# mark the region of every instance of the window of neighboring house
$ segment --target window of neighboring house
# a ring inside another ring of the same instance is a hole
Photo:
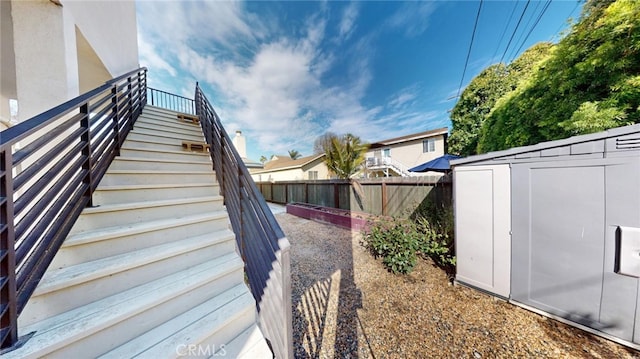
[[[435,152],[435,139],[428,139],[423,141],[423,153],[431,152]]]
[[[311,180],[317,180],[318,178],[318,171],[308,171],[308,179]]]
[[[383,149],[383,157],[391,157],[390,154],[390,148],[387,148]]]

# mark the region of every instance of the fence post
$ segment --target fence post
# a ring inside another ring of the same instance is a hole
[[[0,348],[7,348],[12,346],[18,342],[18,324],[16,288],[15,237],[14,226],[12,157],[11,148],[9,145],[0,150],[0,250],[5,254],[0,263],[0,268],[1,276],[5,278],[4,283],[0,283],[0,296],[2,300],[1,305],[6,308],[2,313],[0,319],[2,332],[6,331],[6,335],[0,343]]]
[[[340,208],[339,205],[339,185],[338,183],[334,183],[333,189],[334,193],[334,208]]]
[[[381,185],[381,189],[382,213],[384,216],[388,215],[387,202],[387,187],[385,182],[382,182]]]
[[[85,103],[80,106],[80,114],[83,114],[80,124],[84,130],[81,136],[81,140],[84,144],[82,151],[82,155],[86,157],[81,168],[87,172],[83,179],[83,183],[88,185],[83,196],[88,197],[88,207],[93,207],[92,196],[93,179],[92,172],[92,168],[91,137],[90,128],[89,107],[88,103]]]

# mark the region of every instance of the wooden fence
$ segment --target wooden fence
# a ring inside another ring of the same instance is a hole
[[[354,183],[347,180],[317,180],[270,182],[260,182],[256,183],[259,189],[267,201],[282,204],[297,202],[368,213],[376,215],[385,215],[406,217],[412,214],[421,205],[430,201],[437,204],[450,204],[452,196],[451,180],[449,176],[443,177],[412,177],[406,178],[394,177],[360,180]]]

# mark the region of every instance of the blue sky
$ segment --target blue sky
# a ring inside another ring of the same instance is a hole
[[[332,1],[282,2],[261,1],[253,2],[137,1],[140,64],[149,68],[149,86],[193,98],[195,82],[199,81],[231,136],[239,128],[247,138],[248,156],[256,161],[261,155],[284,154],[292,148],[310,156],[314,139],[328,130],[339,134],[349,132],[371,142],[452,125],[447,112],[454,106],[463,73],[479,6],[479,1],[343,2]],[[540,41],[558,41],[570,18],[578,18],[582,5],[573,0],[552,0],[534,29],[534,24],[545,7],[546,1],[483,1],[462,88],[486,66],[501,61],[510,62],[530,46]],[[517,32],[516,25],[526,7]]]

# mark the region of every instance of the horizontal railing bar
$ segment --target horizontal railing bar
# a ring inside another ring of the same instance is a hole
[[[51,149],[43,156],[37,160],[26,169],[15,177],[14,182],[14,190],[18,190],[33,177],[36,173],[40,172],[43,167],[51,162],[51,160],[60,154],[64,148],[67,148],[72,142],[77,141],[86,130],[82,128],[78,128],[68,137]]]
[[[113,88],[111,87],[106,91],[104,91],[104,96],[96,101],[91,103],[89,107],[89,113],[93,112],[95,109],[100,107],[105,103],[111,100],[112,98],[112,94],[110,90]]]
[[[37,237],[33,236],[31,237],[25,238],[24,242],[17,247],[15,256],[17,265],[22,264],[32,247],[38,242]],[[67,186],[65,187],[66,182],[73,178],[73,176],[79,171],[70,171],[74,168],[71,168],[63,174],[64,182],[57,182],[56,185],[52,190],[58,192],[64,188],[68,191],[71,187]],[[40,208],[35,208],[29,210],[27,214],[30,218],[37,218],[45,209],[49,203],[41,204],[40,201],[35,205]],[[45,218],[41,218],[39,222],[31,230],[31,232],[37,235],[43,232],[48,225],[48,223],[43,223]],[[21,238],[24,230],[25,232],[33,222],[33,219],[24,225],[23,226],[24,221],[20,221],[20,227],[16,226],[16,238]],[[45,213],[50,213],[53,207],[49,207]],[[60,197],[53,203],[57,203],[61,199]],[[83,162],[77,161],[76,165],[79,163]],[[24,219],[28,219],[26,215]],[[22,228],[26,225],[26,228]]]
[[[88,198],[82,196],[87,186],[83,184],[72,199],[73,206],[66,206],[64,211],[59,216],[62,220],[56,222],[43,239],[47,239],[51,238],[50,243],[52,244],[50,250],[40,253],[37,258],[34,268],[38,270],[29,271],[32,275],[28,277],[22,286],[18,286],[18,290],[17,294],[18,300],[18,305],[17,310],[20,314],[26,305],[29,298],[33,293],[42,277],[47,269],[48,265],[37,265],[41,263],[50,263],[58,251],[72,227],[77,217],[78,217],[88,202]]]
[[[0,140],[0,145],[12,144],[23,139],[31,134],[36,132],[55,120],[67,113],[76,109],[94,98],[104,91],[110,88],[111,85],[132,74],[138,74],[137,70],[122,75],[105,83],[105,84],[93,90],[88,92],[40,114],[26,121],[17,124],[3,131],[3,136]]]
[[[53,203],[49,209],[34,228],[33,231],[36,233],[43,233],[52,221],[61,214],[61,210],[67,201],[74,203],[77,201],[70,201],[76,198],[71,196],[79,187],[81,189],[80,194],[84,193],[89,185],[82,183],[82,180],[87,171],[80,171],[61,194]],[[16,258],[18,258],[18,251],[24,244],[28,244],[30,248],[36,248],[28,257],[24,257],[21,261],[15,260],[21,267],[16,277],[18,291],[19,293],[29,275],[33,270],[38,260],[47,250],[47,246],[34,246],[35,243],[43,241],[45,237],[35,237],[39,240],[34,239],[29,241],[31,243],[23,243],[16,251]],[[29,254],[26,252],[21,254],[24,255]],[[86,204],[86,201],[82,206],[83,208]]]
[[[14,167],[20,164],[24,160],[40,149],[45,146],[46,143],[50,142],[64,132],[70,128],[85,116],[81,114],[76,114],[71,118],[61,124],[44,135],[35,140],[14,153],[13,158],[14,156],[13,165]]]
[[[69,163],[79,152],[85,144],[81,142],[79,142],[53,166],[29,188],[29,192],[17,199],[14,203],[14,212],[16,216],[20,214],[25,207],[35,198],[35,194],[39,194],[48,183],[51,183],[51,179],[58,175],[63,168],[67,167]],[[77,138],[70,138],[64,142],[70,142],[69,144],[77,140]],[[83,132],[81,127],[79,132]],[[57,156],[57,153],[53,154]],[[60,183],[60,180],[56,181]]]

